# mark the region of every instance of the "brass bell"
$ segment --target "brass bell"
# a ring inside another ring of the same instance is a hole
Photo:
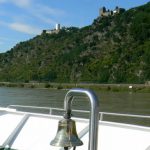
[[[79,139],[77,134],[76,129],[75,121],[71,119],[62,119],[64,120],[60,120],[58,124],[58,128],[57,133],[55,137],[50,143],[50,145],[55,146],[62,147],[66,148],[64,147],[74,147],[78,146],[83,145],[82,141]]]

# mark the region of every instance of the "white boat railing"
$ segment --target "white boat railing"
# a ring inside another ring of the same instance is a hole
[[[100,113],[100,119],[102,122],[103,118],[104,115],[119,116],[126,117],[141,118],[146,118],[150,119],[150,116],[146,115],[137,115],[129,114],[115,113],[101,112]]]
[[[48,114],[53,115],[53,112],[56,111],[62,111],[63,113],[64,109],[55,107],[45,107],[33,106],[17,105],[10,105],[6,108],[15,108],[13,109],[20,108],[25,108],[34,109],[38,109],[47,110],[48,112]],[[148,115],[139,115],[129,114],[117,113],[103,112],[99,112],[99,120],[102,121],[103,121],[104,115],[115,116],[129,117],[136,118],[145,118],[150,119],[150,116]],[[90,112],[86,110],[80,110],[74,109],[71,111],[79,113],[85,113],[89,114]]]

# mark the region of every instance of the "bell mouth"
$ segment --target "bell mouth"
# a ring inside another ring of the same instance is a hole
[[[60,120],[58,124],[58,128],[57,133],[55,137],[50,143],[50,145],[60,147],[74,147],[83,145],[83,143],[79,138],[76,131],[76,125],[74,120],[70,119],[62,119],[64,120]]]

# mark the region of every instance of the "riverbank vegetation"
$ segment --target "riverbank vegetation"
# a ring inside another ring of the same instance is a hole
[[[48,83],[30,83],[20,83],[4,82],[0,82],[0,87],[11,87],[28,88],[39,88],[54,89],[58,89],[62,90],[63,89],[80,88],[84,88],[91,89],[97,91],[102,91],[119,92],[150,92],[150,85],[140,84],[96,84],[80,83]]]
[[[135,8],[133,8],[118,15],[100,18],[101,17],[96,18],[91,25],[81,28],[72,27],[66,28],[62,28],[58,34],[41,34],[28,41],[19,43],[13,48],[5,53],[0,54],[0,82],[16,82],[30,83],[31,81],[42,82],[70,83],[101,83],[112,84],[116,83],[121,84],[123,83],[142,84],[150,80],[150,8],[150,2],[142,6]],[[20,84],[20,86],[29,85],[31,84]],[[108,90],[113,88],[108,86]],[[54,86],[48,84],[45,86]],[[58,87],[61,88],[62,84]]]

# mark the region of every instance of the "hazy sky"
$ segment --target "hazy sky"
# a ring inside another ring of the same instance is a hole
[[[0,52],[4,52],[9,50],[19,42],[27,40],[41,33],[43,29],[51,29],[55,28],[55,23],[59,23],[63,26],[67,26],[67,27],[71,26],[82,27],[91,24],[95,18],[97,18],[99,14],[99,9],[103,6],[109,9],[113,9],[117,6],[122,7],[126,9],[130,9],[130,8],[145,4],[150,0],[0,0]]]

